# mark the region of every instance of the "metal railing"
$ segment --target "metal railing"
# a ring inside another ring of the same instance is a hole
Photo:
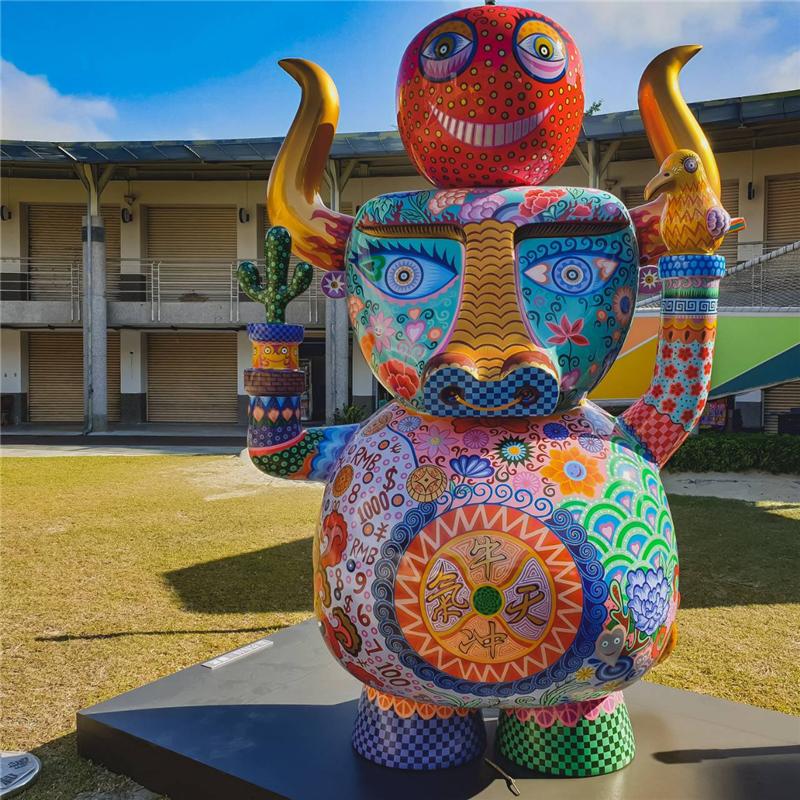
[[[2,268],[0,272],[0,300],[11,301],[66,302],[70,304],[70,317],[72,321],[80,320],[82,285],[82,262],[78,259],[43,259],[2,257],[0,261]]]
[[[239,261],[191,260],[108,259],[106,267],[106,297],[109,302],[135,302],[149,304],[151,321],[161,321],[163,304],[187,304],[222,303],[228,307],[230,322],[240,322],[240,304],[251,300],[239,290],[237,278]],[[82,264],[80,259],[49,259],[3,258],[0,285],[0,299],[30,301],[70,301],[72,320],[79,320],[82,300]],[[324,319],[324,296],[320,287],[321,272],[316,272],[311,285],[305,293],[290,303],[288,313],[292,319],[314,324]],[[253,260],[263,272],[264,260]]]
[[[727,274],[720,284],[720,292],[718,305],[719,309],[759,309],[763,310],[793,308],[800,308],[800,241],[788,242],[738,242],[738,263],[727,265]],[[641,299],[637,304],[637,309],[658,309],[662,298],[658,293]]]

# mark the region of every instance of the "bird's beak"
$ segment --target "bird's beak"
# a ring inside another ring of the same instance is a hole
[[[648,182],[644,190],[644,201],[648,202],[662,193],[664,189],[673,183],[675,177],[670,173],[666,173],[660,172]]]

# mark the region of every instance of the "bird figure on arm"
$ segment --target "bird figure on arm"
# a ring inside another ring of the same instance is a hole
[[[700,157],[693,150],[679,149],[670,154],[663,162],[657,175],[648,182],[644,194],[645,201],[649,201],[663,194],[665,199],[660,228],[662,238],[671,254],[714,254],[720,246],[726,234],[738,231],[745,227],[745,220],[741,217],[731,218],[709,182]]]

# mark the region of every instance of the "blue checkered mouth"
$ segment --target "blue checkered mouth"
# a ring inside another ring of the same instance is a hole
[[[556,378],[548,372],[536,367],[519,367],[503,379],[496,381],[480,381],[463,369],[455,366],[446,366],[432,372],[425,381],[422,400],[424,412],[437,416],[462,417],[515,417],[548,416],[555,410],[559,397],[559,387]]]

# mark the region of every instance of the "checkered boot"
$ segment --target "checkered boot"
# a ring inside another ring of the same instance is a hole
[[[502,711],[499,719],[496,741],[499,752],[509,760],[526,768],[554,776],[577,777],[597,776],[621,769],[632,761],[635,753],[635,743],[629,716],[620,692],[595,701],[572,703],[548,708]]]
[[[483,753],[486,743],[485,727],[480,710],[464,710],[419,703],[365,688],[361,695],[352,739],[353,747],[359,755],[382,766],[413,770],[428,770],[458,766],[473,760]]]

